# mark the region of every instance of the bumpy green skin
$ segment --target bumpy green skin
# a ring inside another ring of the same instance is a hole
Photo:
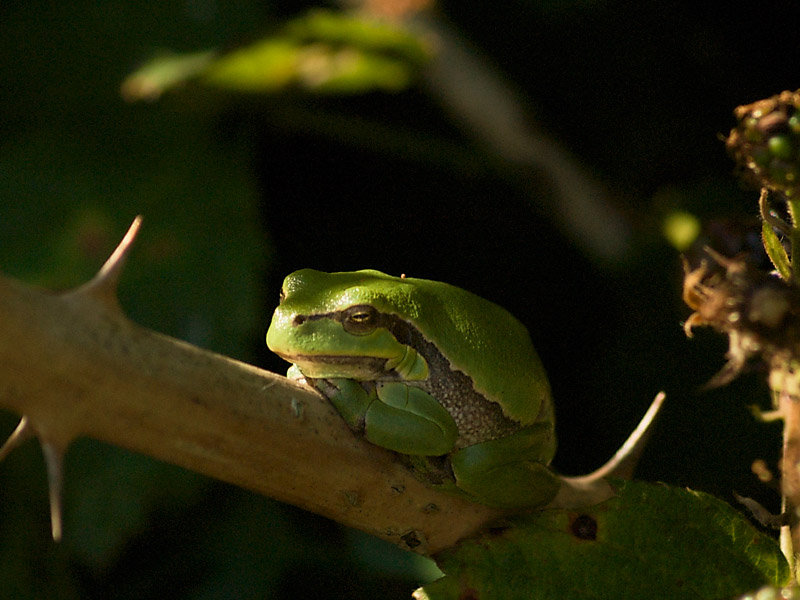
[[[553,498],[558,488],[558,477],[547,467],[555,451],[553,412],[548,381],[525,328],[503,308],[453,286],[428,280],[392,277],[372,270],[328,274],[308,269],[290,274],[284,282],[281,303],[276,310],[266,338],[269,348],[295,365],[290,371],[319,388],[331,401],[351,428],[375,444],[401,454],[420,479],[491,506],[512,508],[543,505]]]

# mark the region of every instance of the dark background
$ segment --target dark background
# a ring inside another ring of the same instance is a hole
[[[739,184],[720,137],[733,126],[732,108],[798,86],[798,6],[795,2],[729,3],[600,1],[440,2],[439,13],[501,73],[525,102],[529,120],[572,154],[606,189],[612,209],[629,227],[631,239],[626,259],[610,261],[582,249],[574,230],[555,224],[553,204],[532,194],[543,174],[507,167],[439,106],[421,84],[398,93],[325,96],[295,91],[250,97],[192,89],[169,94],[156,103],[124,103],[118,94],[121,80],[157,49],[189,51],[250,41],[317,4],[287,1],[218,3],[197,0],[177,3],[3,2],[0,7],[0,269],[10,275],[53,288],[71,287],[92,275],[135,214],[145,214],[144,230],[123,285],[122,302],[133,318],[144,325],[279,372],[286,366],[266,351],[262,341],[283,275],[302,266],[334,271],[367,268],[449,281],[506,306],[527,325],[550,376],[556,402],[560,443],[555,465],[565,474],[584,473],[602,464],[628,435],[658,390],[667,390],[669,400],[640,469],[638,477],[709,491],[731,502],[733,490],[777,509],[777,496],[749,473],[757,457],[774,466],[780,444],[778,427],[753,421],[748,406],[769,401],[757,367],[722,390],[699,391],[724,362],[725,340],[706,331],[687,341],[680,326],[690,311],[682,304],[680,255],[660,234],[665,214],[678,208],[736,231],[756,215],[757,192]],[[87,440],[78,442],[67,457],[66,540],[56,547],[48,539],[45,479],[39,450],[31,443],[0,466],[0,597],[97,597],[273,598],[285,594],[406,598],[431,571],[409,557],[321,519],[190,473]],[[372,135],[352,135],[351,119],[375,125]],[[10,434],[16,416],[5,414],[0,422]],[[393,136],[420,140],[405,147]]]

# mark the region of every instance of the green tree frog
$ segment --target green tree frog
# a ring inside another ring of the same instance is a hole
[[[283,283],[280,302],[267,333],[268,348],[293,364],[288,376],[303,379],[326,395],[349,426],[372,443],[398,453],[410,468],[426,483],[490,506],[513,508],[544,505],[554,497],[560,485],[558,476],[548,467],[555,451],[554,416],[548,380],[525,327],[506,310],[465,290],[438,281],[390,276],[375,270],[333,273],[305,269],[290,274]]]

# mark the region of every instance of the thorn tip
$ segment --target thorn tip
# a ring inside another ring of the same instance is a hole
[[[652,425],[662,406],[666,397],[663,391],[658,393],[638,425],[620,448],[606,464],[590,474],[581,476],[562,476],[560,488],[556,497],[548,506],[553,508],[570,509],[591,506],[612,497],[615,492],[605,478],[610,477],[629,479],[644,449],[646,443],[652,432]]]
[[[6,458],[13,450],[17,448],[26,441],[34,436],[35,434],[27,416],[23,416],[15,429],[0,449],[0,461]]]
[[[111,255],[103,265],[94,278],[75,291],[94,295],[116,304],[117,287],[120,275],[140,228],[142,221],[142,216],[137,214],[125,235]]]
[[[134,219],[125,235],[110,257],[106,261],[98,273],[98,277],[108,279],[112,277],[116,280],[132,247],[142,223],[142,215],[137,215]]]
[[[41,444],[47,468],[52,537],[55,542],[60,542],[62,538],[63,528],[63,509],[62,505],[63,489],[63,459],[64,453],[61,448],[49,442],[42,441]]]
[[[637,426],[609,461],[601,467],[588,475],[569,478],[567,479],[577,479],[594,480],[609,477],[624,479],[630,479],[642,455],[647,442],[652,434],[652,426],[663,405],[666,398],[665,392],[661,391],[656,396]]]

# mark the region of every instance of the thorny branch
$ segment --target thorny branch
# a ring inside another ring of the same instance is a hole
[[[55,295],[0,277],[0,407],[22,414],[20,424],[0,451],[0,460],[29,437],[38,437],[48,466],[54,539],[62,535],[61,510],[62,456],[76,437],[87,436],[151,456],[267,495],[361,530],[415,552],[433,555],[506,513],[430,489],[416,479],[392,454],[356,437],[324,397],[285,378],[139,327],[124,316],[116,299],[116,285],[140,223],[138,218],[116,251],[94,279],[78,289]],[[625,475],[641,452],[664,397],[660,393],[637,429],[608,464],[590,476],[562,478],[562,487],[550,507],[574,509],[604,501],[614,493],[603,477]]]
[[[356,438],[328,402],[314,392],[276,375],[136,326],[123,315],[116,300],[116,282],[138,226],[138,219],[122,244],[95,279],[80,288],[63,294],[52,294],[0,277],[0,407],[24,415],[18,428],[0,452],[0,458],[34,434],[42,443],[50,477],[54,538],[61,537],[60,499],[62,456],[73,439],[86,436],[124,447],[255,491],[330,518],[417,552],[430,553],[447,546],[499,515],[496,510],[438,493],[417,482],[389,453]]]

